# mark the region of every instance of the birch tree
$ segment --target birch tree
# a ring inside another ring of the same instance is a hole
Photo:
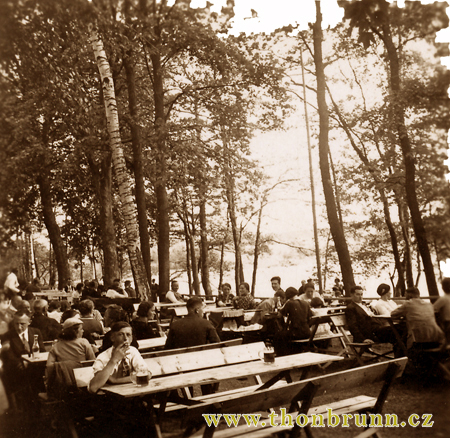
[[[140,247],[139,230],[137,220],[137,215],[136,206],[132,194],[132,188],[130,178],[128,174],[120,135],[120,130],[116,99],[113,79],[108,60],[103,45],[102,41],[93,25],[90,29],[90,39],[99,71],[103,94],[107,124],[107,129],[109,134],[112,157],[113,168],[118,183],[121,208],[126,230],[127,247],[130,262],[138,295],[141,300],[147,300],[150,295],[150,291],[145,268]]]

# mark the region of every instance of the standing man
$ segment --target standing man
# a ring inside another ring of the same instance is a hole
[[[11,298],[15,295],[20,294],[18,278],[17,277],[18,270],[17,268],[13,268],[6,278],[4,285],[5,292],[7,293],[8,298],[13,299]]]

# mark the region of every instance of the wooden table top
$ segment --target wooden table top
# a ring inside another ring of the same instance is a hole
[[[344,357],[317,353],[308,352],[285,356],[276,358],[274,364],[266,364],[261,360],[257,360],[240,364],[228,365],[179,374],[158,377],[150,380],[149,386],[138,387],[130,383],[118,385],[113,385],[107,384],[101,389],[107,392],[127,398],[158,393],[200,384],[214,383],[229,379],[234,379],[242,377],[247,377],[301,368],[328,362],[331,361],[343,360]]]
[[[28,354],[22,355],[23,360],[29,363],[46,363],[48,358],[49,353],[47,352],[40,352],[42,353],[38,353],[37,358],[33,359],[32,357],[27,355]]]
[[[150,338],[148,339],[138,340],[139,350],[154,348],[164,347],[166,342],[166,338],[167,337],[163,336],[162,337]]]

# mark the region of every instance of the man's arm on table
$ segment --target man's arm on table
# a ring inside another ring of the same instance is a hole
[[[89,392],[95,393],[103,386],[108,382],[115,384],[131,382],[130,376],[118,378],[111,377],[115,367],[125,356],[129,347],[124,343],[116,348],[113,347],[113,351],[110,359],[104,368],[96,373],[92,379],[89,384]]]

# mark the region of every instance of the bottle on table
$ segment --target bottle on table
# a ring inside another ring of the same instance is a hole
[[[38,335],[34,335],[34,339],[31,351],[32,353],[32,359],[37,359],[39,354],[40,350],[38,339]]]

